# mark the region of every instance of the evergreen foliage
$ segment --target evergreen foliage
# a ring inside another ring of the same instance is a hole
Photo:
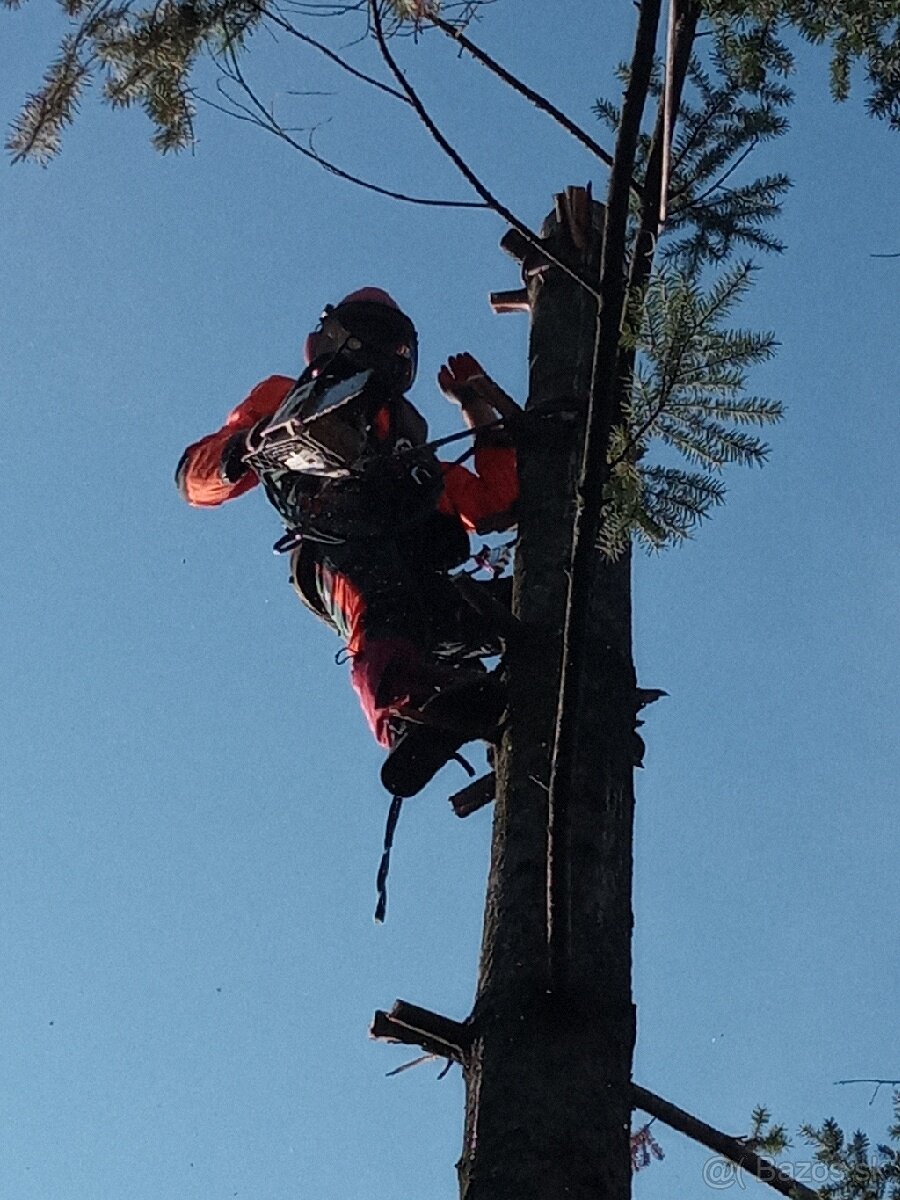
[[[835,1120],[828,1118],[819,1127],[808,1124],[801,1126],[800,1133],[807,1143],[815,1148],[815,1160],[828,1169],[828,1181],[818,1189],[823,1200],[900,1200],[900,1089],[893,1096],[893,1124],[888,1128],[888,1142],[873,1143],[867,1134],[859,1130],[848,1137]]]
[[[792,92],[783,85],[767,85],[749,97],[732,77],[722,73],[717,83],[695,57],[691,62],[688,78],[697,100],[690,95],[683,100],[673,146],[666,234],[678,236],[663,247],[662,257],[690,270],[705,262],[723,262],[737,247],[781,251],[783,244],[764,227],[781,213],[781,200],[791,184],[785,173],[768,174],[731,187],[728,182],[757,145],[774,139],[787,131],[788,123],[783,111],[791,102]]]
[[[14,158],[46,163],[60,151],[62,133],[73,120],[86,87],[99,78],[104,99],[115,108],[141,103],[154,125],[153,143],[163,152],[186,148],[194,142],[192,73],[204,54],[216,61],[245,46],[248,35],[271,15],[278,24],[278,11],[264,0],[162,0],[141,4],[131,0],[57,0],[69,26],[39,88],[28,97],[9,134],[7,146]],[[850,94],[853,68],[861,64],[870,85],[867,106],[872,114],[900,130],[900,2],[896,0],[834,0],[826,5],[815,0],[705,0],[704,12],[720,63],[747,89],[772,98],[794,68],[794,56],[785,40],[792,29],[809,42],[831,47],[831,90],[837,100]],[[397,24],[416,28],[431,9],[463,25],[486,0],[441,5],[435,0],[387,0],[387,11]],[[292,11],[303,18],[340,16],[365,12],[364,0],[310,0],[292,5]],[[738,193],[706,205],[708,225],[716,228],[714,242],[727,226],[726,208],[746,222],[745,198]],[[0,0],[0,5],[12,10],[21,7],[22,0]],[[698,194],[684,193],[684,203],[699,203]],[[777,177],[771,183],[778,195]]]
[[[831,52],[830,77],[832,96],[843,101],[850,95],[852,68],[861,65],[870,88],[865,104],[872,115],[886,121],[891,128],[900,130],[900,5],[897,0],[755,0],[706,0],[705,8],[717,40],[718,48],[748,86],[762,86],[770,76],[787,76],[794,68],[795,59],[785,38],[792,29],[809,43],[828,46]]]
[[[753,1111],[751,1118],[751,1129],[747,1141],[748,1147],[757,1153],[775,1157],[783,1153],[791,1144],[787,1134],[786,1126],[781,1124],[771,1125],[771,1113],[763,1105],[758,1105]]]
[[[888,1130],[888,1141],[873,1143],[869,1135],[859,1130],[848,1136],[833,1118],[825,1119],[821,1125],[802,1124],[799,1131],[804,1142],[814,1148],[814,1162],[819,1168],[811,1173],[806,1186],[814,1185],[822,1200],[900,1200],[900,1091],[895,1091],[893,1098],[894,1119]],[[777,1160],[792,1144],[783,1125],[772,1125],[769,1111],[760,1105],[752,1114],[750,1135],[745,1141],[748,1148]],[[786,1161],[781,1167],[789,1172],[792,1164]]]
[[[788,123],[784,111],[792,102],[792,91],[783,84],[766,82],[755,90],[749,90],[717,53],[706,69],[695,55],[688,68],[688,89],[683,99],[673,137],[667,220],[660,250],[662,259],[692,271],[702,263],[721,263],[738,248],[781,251],[783,244],[764,227],[781,212],[781,201],[791,185],[788,176],[780,172],[733,184],[729,183],[757,145],[775,139],[787,131]],[[618,128],[620,112],[609,100],[598,100],[593,109],[603,124],[613,132]],[[636,170],[637,182],[643,186],[652,139],[646,132],[640,140]],[[662,68],[658,62],[650,90],[658,100],[662,92]],[[619,77],[625,79],[628,68],[620,66]],[[637,201],[632,217],[637,220]]]
[[[61,7],[74,29],[63,38],[58,55],[45,74],[42,86],[28,97],[11,130],[6,144],[15,161],[27,158],[45,164],[59,152],[62,132],[73,120],[85,88],[99,76],[104,98],[113,108],[142,104],[154,127],[153,145],[162,152],[184,149],[194,142],[191,74],[204,51],[216,59],[239,48],[264,15],[264,7],[255,0],[162,0],[142,8],[124,0],[60,0]],[[6,7],[17,8],[20,0],[1,0]]]
[[[668,211],[656,254],[657,267],[645,287],[631,297],[622,345],[634,364],[625,424],[614,432],[610,447],[611,472],[600,544],[606,555],[619,556],[633,536],[648,549],[661,549],[690,537],[699,523],[726,499],[721,473],[730,464],[758,465],[765,461],[769,446],[751,429],[778,421],[784,412],[780,403],[744,393],[748,369],[772,357],[775,337],[727,328],[727,321],[751,285],[754,269],[748,260],[729,266],[727,261],[740,249],[781,251],[782,245],[767,227],[778,215],[791,181],[782,173],[742,178],[738,174],[755,146],[787,132],[785,110],[793,96],[784,84],[767,82],[750,89],[716,48],[705,65],[693,55],[673,136]],[[645,185],[653,138],[646,132],[640,137],[635,174],[640,188]],[[598,100],[595,114],[612,132],[618,128],[621,112],[610,100]],[[640,200],[634,198],[630,215],[629,256],[633,256],[640,216]],[[663,88],[662,64],[656,64],[649,92],[659,101]],[[629,69],[622,64],[618,73],[624,83]],[[655,452],[662,452],[663,461],[646,461]]]
[[[720,474],[728,464],[758,465],[765,461],[769,446],[751,429],[780,420],[783,409],[778,402],[744,393],[748,368],[773,356],[775,336],[727,328],[726,322],[751,285],[753,266],[745,261],[723,273],[705,290],[696,273],[665,268],[654,274],[640,299],[631,305],[637,324],[624,332],[624,343],[637,354],[625,424],[615,429],[610,447],[611,478],[601,548],[613,557],[622,552],[632,532],[647,548],[659,549],[689,537],[699,522],[725,500],[725,490]],[[667,462],[645,463],[648,453],[658,448],[670,459],[686,459],[686,468]]]

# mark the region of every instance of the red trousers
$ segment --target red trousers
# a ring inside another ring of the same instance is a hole
[[[412,535],[354,540],[331,546],[305,540],[292,560],[292,581],[302,600],[343,637],[351,660],[351,682],[371,730],[379,744],[390,748],[400,711],[407,706],[417,707],[434,694],[437,669],[429,652],[453,602],[454,590],[447,580],[447,571],[468,557],[468,537],[456,520],[436,513],[433,521]]]

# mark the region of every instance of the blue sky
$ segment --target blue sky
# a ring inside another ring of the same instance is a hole
[[[418,323],[423,357],[414,397],[438,433],[453,429],[453,414],[432,383],[446,354],[472,350],[513,395],[524,396],[527,320],[490,314],[487,292],[516,285],[515,266],[496,249],[504,226],[490,215],[400,207],[324,175],[263,133],[204,109],[196,152],[169,160],[153,154],[141,114],[111,114],[89,99],[51,168],[7,167],[0,175],[0,390],[4,414],[0,859],[0,1195],[16,1200],[278,1200],[453,1197],[461,1127],[462,1082],[430,1065],[386,1079],[409,1054],[367,1042],[370,1015],[399,996],[463,1018],[473,998],[491,814],[455,821],[444,797],[464,780],[449,769],[404,812],[394,862],[388,924],[373,928],[374,881],[386,804],[376,777],[381,755],[363,727],[332,637],[300,608],[269,548],[280,527],[259,494],[211,513],[187,508],[171,483],[182,447],[210,429],[264,375],[298,371],[303,336],[324,303],[366,283],[387,287]],[[898,1015],[897,499],[898,261],[870,256],[898,250],[897,139],[865,117],[859,92],[842,108],[828,100],[824,60],[805,52],[790,136],[764,159],[796,179],[778,230],[790,249],[766,261],[741,322],[775,330],[783,347],[750,386],[788,405],[766,469],[729,475],[730,501],[685,549],[636,562],[636,651],[642,683],[671,693],[649,713],[647,767],[638,780],[635,977],[640,1022],[635,1078],[716,1125],[739,1132],[760,1100],[791,1125],[829,1115],[882,1133],[888,1098],[832,1085],[846,1076],[895,1076]],[[445,126],[504,200],[535,225],[565,183],[606,184],[602,167],[430,36],[400,52]],[[408,115],[263,36],[251,59],[258,87],[287,123],[318,126],[317,146],[351,170],[422,194],[469,197]],[[588,126],[595,96],[615,93],[611,67],[629,49],[631,12],[562,2],[505,1],[489,8],[478,38]],[[57,26],[49,4],[2,15],[0,110],[6,120],[43,72]],[[637,1178],[638,1197],[701,1195],[704,1154],[655,1126],[668,1158]]]

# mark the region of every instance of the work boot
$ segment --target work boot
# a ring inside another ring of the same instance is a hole
[[[381,769],[381,783],[392,796],[410,797],[421,791],[441,768],[455,757],[466,742],[478,739],[493,740],[496,736],[505,705],[505,689],[495,675],[486,675],[475,679],[469,678],[457,685],[451,685],[429,699],[416,713],[414,718],[406,720]]]
[[[458,734],[464,742],[481,738],[490,739],[499,724],[506,705],[506,689],[498,674],[459,670],[457,679],[452,679],[431,697],[414,713],[408,713],[414,723]]]
[[[457,734],[448,733],[428,726],[408,724],[399,735],[396,742],[383,763],[380,774],[382,785],[390,795],[405,798],[415,795],[425,787],[442,767],[456,756],[465,739]]]

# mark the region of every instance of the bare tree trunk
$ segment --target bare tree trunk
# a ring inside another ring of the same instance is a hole
[[[520,444],[520,528],[514,591],[515,613],[532,634],[527,650],[518,644],[507,656],[510,688],[509,729],[498,757],[496,811],[479,984],[463,1066],[467,1089],[465,1142],[460,1168],[461,1200],[626,1200],[630,1193],[631,1068],[635,1030],[631,985],[632,886],[636,687],[631,645],[630,556],[608,563],[596,547],[602,519],[610,432],[622,416],[625,393],[619,331],[626,299],[628,202],[659,22],[660,0],[642,0],[617,140],[601,243],[583,196],[557,197],[557,219],[542,230],[555,260],[578,265],[577,275],[597,284],[590,292],[555,267],[526,273],[532,317],[529,408],[564,399],[576,400],[578,437],[535,431]]]
[[[520,445],[521,504],[514,601],[517,614],[529,629],[527,644],[508,653],[511,720],[497,763],[497,797],[481,969],[464,1070],[467,1088],[466,1132],[460,1170],[461,1200],[623,1200],[630,1190],[630,1072],[634,1027],[630,988],[632,762],[630,720],[610,720],[610,710],[633,712],[634,679],[631,667],[629,562],[606,564],[596,555],[589,656],[598,666],[580,689],[584,720],[579,735],[578,785],[567,810],[563,845],[567,883],[567,977],[565,991],[551,991],[548,937],[548,800],[581,434],[591,375],[597,312],[595,299],[563,273],[552,268],[531,277],[530,410],[549,401],[580,401],[579,418],[536,420]],[[544,227],[555,255],[578,258],[566,230],[551,218]],[[599,267],[598,232],[580,255],[579,269],[597,279]]]

